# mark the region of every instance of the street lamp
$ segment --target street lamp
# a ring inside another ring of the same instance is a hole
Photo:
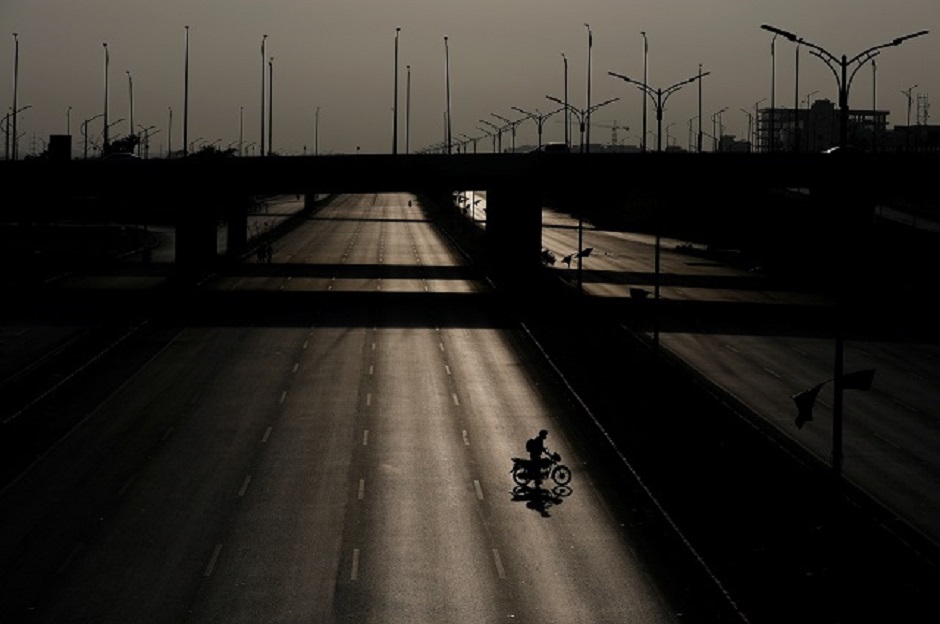
[[[397,156],[398,138],[398,84],[399,80],[398,75],[399,41],[399,36],[401,28],[397,26],[395,30],[394,47],[394,74],[393,123],[392,154]]]
[[[273,153],[273,64],[274,58],[272,55],[268,61],[269,76],[268,93],[269,100],[268,115],[268,154],[270,157]]]
[[[315,134],[314,151],[315,155],[319,155],[319,117],[320,107],[318,106],[315,112]]]
[[[648,41],[645,31],[640,31],[643,38],[643,78],[644,92],[648,82],[648,61]],[[647,131],[647,99],[645,96],[641,96],[643,104],[642,115],[643,128],[642,153],[647,151],[646,135]]]
[[[410,154],[410,105],[411,83],[411,68],[409,64],[406,67],[407,76],[406,83],[406,110],[405,133],[405,153]]]
[[[565,144],[570,150],[570,118],[568,108],[568,60],[565,54],[561,54],[564,64],[564,100],[563,105],[565,112],[564,118],[565,128]]]
[[[588,119],[592,111],[619,100],[619,98],[612,98],[581,111],[569,105],[565,108],[577,117],[581,131],[581,151],[585,153],[585,120]],[[583,209],[579,209],[578,220],[578,257],[577,276],[578,292],[583,294],[582,262],[585,252],[583,245]],[[546,95],[546,98],[560,104],[565,105],[565,103],[555,97]]]
[[[837,83],[841,116],[840,131],[840,146],[845,147],[847,143],[849,114],[848,98],[852,80],[859,69],[869,60],[875,56],[875,52],[883,48],[897,46],[909,39],[928,34],[926,30],[898,37],[889,42],[874,46],[862,51],[850,59],[844,54],[839,58],[818,45],[807,41],[790,32],[764,24],[761,28],[811,48],[811,54],[821,59],[832,71]],[[842,322],[842,292],[836,292],[836,327],[833,383],[833,438],[832,467],[837,476],[841,474],[843,458],[842,443],[843,393],[844,340]],[[847,66],[852,63],[857,63],[856,68],[849,75]]]
[[[495,133],[493,136],[495,137],[494,147],[494,151],[498,153],[502,153],[501,139],[504,128],[496,125],[491,122],[486,120],[480,119],[479,121],[482,123],[490,126],[494,129]]]
[[[582,125],[586,125],[586,142],[584,151],[589,152],[590,146],[590,116],[592,108],[591,101],[591,90],[592,58],[593,36],[590,25],[586,23],[584,24],[588,31],[588,56],[587,79],[587,106],[585,110],[586,119],[582,120]],[[580,256],[579,258],[579,268],[580,266]]]
[[[31,108],[33,105],[27,105],[15,111],[11,110],[8,114],[4,116],[3,121],[5,136],[5,158],[10,159],[10,131],[11,119],[15,114]]]
[[[719,151],[720,145],[720,140],[722,127],[721,122],[721,117],[722,113],[729,109],[725,107],[712,115],[713,129],[713,152]]]
[[[487,130],[483,128],[477,127],[477,129],[484,133],[487,136],[491,137],[492,141],[492,149],[493,153],[497,153],[497,135],[494,133]],[[488,123],[487,121],[483,123]]]
[[[662,120],[664,107],[668,97],[686,85],[696,81],[710,74],[710,72],[700,73],[687,79],[673,85],[665,89],[657,89],[655,90],[646,84],[632,79],[624,75],[613,72],[608,72],[609,75],[619,78],[627,82],[635,85],[651,99],[656,106],[657,126],[657,151],[661,151],[662,127]]]
[[[126,74],[128,78],[129,98],[129,134],[133,136],[135,127],[134,122],[134,108],[133,85],[132,75],[130,71],[126,69]]]
[[[548,117],[566,109],[560,108],[549,113],[541,114],[536,108],[536,113],[532,113],[517,107],[511,107],[517,111],[527,115],[530,118],[536,121],[538,134],[538,146],[540,150],[542,146],[543,127],[544,122]]]
[[[450,79],[449,72],[449,54],[448,37],[444,35],[445,55],[445,72],[446,94],[446,131],[447,153],[452,154],[452,128],[451,105]]]
[[[750,145],[752,140],[753,116],[750,111],[743,108],[739,108],[748,118],[748,127],[746,137]],[[749,151],[753,151],[750,148]]]
[[[267,58],[266,53],[266,40],[268,36],[265,33],[262,37],[261,54],[261,99],[260,112],[261,116],[260,121],[260,155],[265,156],[265,100],[266,62]]]
[[[17,101],[18,95],[19,52],[18,34],[13,32],[15,50],[14,57],[14,76],[13,95],[12,118],[12,156],[13,160],[17,160],[17,144],[18,140],[17,129],[17,123],[18,105]]]
[[[516,130],[517,126],[527,119],[527,118],[522,119],[513,121],[501,116],[491,112],[491,115],[504,122],[505,122],[511,131],[511,151],[515,154],[515,146]]]
[[[185,50],[184,73],[184,100],[183,123],[183,150],[184,156],[188,155],[188,114],[189,92],[189,25],[185,26]]]
[[[840,58],[816,44],[807,41],[790,32],[765,24],[761,28],[811,48],[810,53],[819,58],[832,70],[837,84],[841,117],[840,138],[840,146],[845,146],[847,142],[847,133],[849,116],[848,99],[851,84],[857,71],[869,60],[876,56],[875,51],[885,48],[897,46],[907,40],[927,34],[930,31],[924,30],[896,38],[889,42],[873,46],[857,54],[850,59],[844,54]],[[857,63],[855,69],[849,75],[848,66],[853,63]]]
[[[907,99],[906,136],[906,146],[908,150],[909,148],[911,131],[910,128],[911,121],[912,91],[919,86],[916,84],[909,88],[900,92],[905,95]]]
[[[573,115],[578,119],[581,139],[580,146],[580,152],[586,152],[586,140],[585,136],[586,122],[592,112],[602,107],[619,100],[619,98],[612,98],[603,102],[593,106],[588,109],[580,110],[571,105],[568,105],[561,100],[555,97],[546,95],[547,99],[562,105]]]
[[[104,150],[107,151],[109,141],[108,132],[109,125],[108,120],[108,73],[109,61],[108,44],[103,42],[104,56],[104,98],[103,123],[104,129],[103,134]],[[14,159],[15,157],[15,142],[14,144]]]

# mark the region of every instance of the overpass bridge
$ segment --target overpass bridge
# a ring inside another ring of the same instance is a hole
[[[221,218],[229,223],[228,253],[239,254],[247,247],[247,213],[254,197],[278,194],[302,194],[310,199],[322,193],[413,192],[448,201],[452,190],[483,190],[487,192],[486,253],[507,278],[523,278],[540,265],[542,205],[548,200],[566,202],[605,201],[627,214],[634,208],[631,199],[641,198],[652,210],[664,236],[680,223],[730,222],[740,216],[741,204],[731,198],[752,198],[771,189],[803,188],[814,202],[810,209],[816,226],[824,221],[837,226],[853,220],[853,215],[869,214],[876,197],[923,194],[930,183],[918,172],[935,170],[940,154],[866,154],[847,152],[836,154],[656,153],[634,154],[575,154],[563,153],[415,155],[345,155],[235,158],[193,156],[181,159],[24,160],[0,162],[0,176],[5,188],[0,204],[3,220],[33,222],[88,219],[84,211],[96,202],[109,202],[128,214],[128,221],[144,222],[155,215],[177,227],[177,265],[195,270],[217,261],[216,224]]]

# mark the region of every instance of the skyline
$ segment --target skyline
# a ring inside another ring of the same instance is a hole
[[[850,89],[850,108],[889,110],[888,126],[906,125],[907,89],[912,95],[911,123],[915,123],[918,95],[927,99],[937,91],[940,50],[940,6],[933,0],[898,0],[887,14],[872,0],[831,0],[824,9],[807,0],[788,3],[716,1],[705,7],[684,2],[643,0],[627,6],[613,0],[594,1],[572,6],[558,0],[519,0],[508,5],[489,0],[457,4],[416,0],[391,3],[364,0],[354,4],[328,0],[313,6],[301,0],[281,0],[260,6],[248,0],[206,0],[193,7],[183,0],[168,0],[156,7],[112,0],[89,0],[78,5],[62,0],[19,0],[0,9],[7,42],[0,44],[0,98],[5,114],[11,109],[16,81],[18,107],[31,106],[18,115],[19,156],[40,150],[50,134],[64,134],[70,124],[74,153],[81,153],[80,124],[104,111],[105,62],[103,44],[107,43],[108,95],[112,139],[128,134],[131,115],[138,127],[155,126],[150,155],[164,154],[171,110],[173,150],[182,148],[185,39],[190,36],[188,141],[236,147],[243,123],[244,145],[261,143],[261,72],[270,69],[273,82],[270,141],[278,154],[313,154],[318,133],[320,153],[392,153],[395,91],[398,96],[398,153],[415,152],[442,141],[446,133],[445,42],[447,36],[453,137],[482,137],[478,151],[489,151],[493,142],[479,130],[483,118],[502,126],[496,115],[518,121],[521,109],[546,114],[559,107],[545,96],[564,97],[564,57],[568,63],[568,100],[577,109],[586,108],[590,37],[591,104],[619,98],[592,114],[591,143],[608,143],[615,124],[622,143],[641,143],[642,92],[607,72],[615,72],[642,81],[644,35],[648,44],[648,86],[665,89],[702,71],[702,129],[710,135],[718,110],[725,133],[743,139],[753,107],[806,105],[808,98],[838,102],[837,83],[830,69],[806,49],[760,28],[763,23],[791,32],[837,56],[849,56],[923,29],[930,33],[884,50],[856,73]],[[698,86],[693,82],[669,97],[664,116],[663,129],[685,147],[690,122],[698,129]],[[537,144],[536,123],[530,120],[518,124],[516,145]],[[546,120],[544,141],[565,140],[560,113]],[[647,101],[647,129],[655,134],[655,108]],[[89,123],[89,136],[102,137],[102,118]],[[14,79],[15,40],[20,62]],[[264,34],[268,60],[260,57]],[[394,80],[397,47],[398,88]],[[409,92],[411,115],[405,119]]]

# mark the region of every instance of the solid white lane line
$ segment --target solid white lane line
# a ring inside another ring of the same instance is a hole
[[[502,563],[498,550],[494,548],[492,551],[495,564],[498,574],[499,578],[503,579],[506,578],[505,570]]]
[[[483,500],[484,498],[482,488],[479,480],[474,479],[474,488],[475,488],[478,500]]]
[[[351,573],[350,576],[350,581],[356,581],[358,578],[358,574],[360,553],[360,549],[354,549],[353,552]]]
[[[251,475],[247,475],[238,493],[238,497],[243,497],[245,494],[250,483],[252,479]]]
[[[272,431],[272,427],[268,426],[261,440],[262,443],[267,443]]]
[[[363,446],[367,446],[368,442],[369,432],[369,430],[367,429],[363,431],[362,444]]]
[[[215,567],[220,553],[222,548],[222,544],[216,544],[211,558],[204,572],[204,576],[209,577],[213,572]]]
[[[772,369],[768,367],[764,367],[764,370],[776,378],[780,379],[781,377],[777,372]]]
[[[82,543],[78,543],[62,563],[57,569],[56,574],[58,575],[62,575],[83,547],[85,545]]]
[[[360,478],[359,482],[358,497],[357,495],[358,500],[362,500],[364,499],[365,487],[365,480]]]
[[[119,491],[119,496],[123,496],[133,483],[137,477],[137,473],[135,473],[126,481]]]

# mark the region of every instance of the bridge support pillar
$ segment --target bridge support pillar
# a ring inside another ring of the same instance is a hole
[[[533,285],[541,266],[541,198],[537,185],[518,180],[487,189],[486,234],[486,245],[490,270],[496,281],[501,281],[513,288]]]
[[[192,196],[180,198],[181,204],[178,209],[176,221],[176,238],[175,263],[178,271],[184,274],[200,273],[212,267],[217,262],[218,246],[218,239],[215,203],[212,197],[201,197]]]
[[[252,204],[252,196],[235,197],[226,203],[225,210],[227,225],[227,238],[226,255],[231,259],[238,259],[244,254],[248,246],[248,213]]]

